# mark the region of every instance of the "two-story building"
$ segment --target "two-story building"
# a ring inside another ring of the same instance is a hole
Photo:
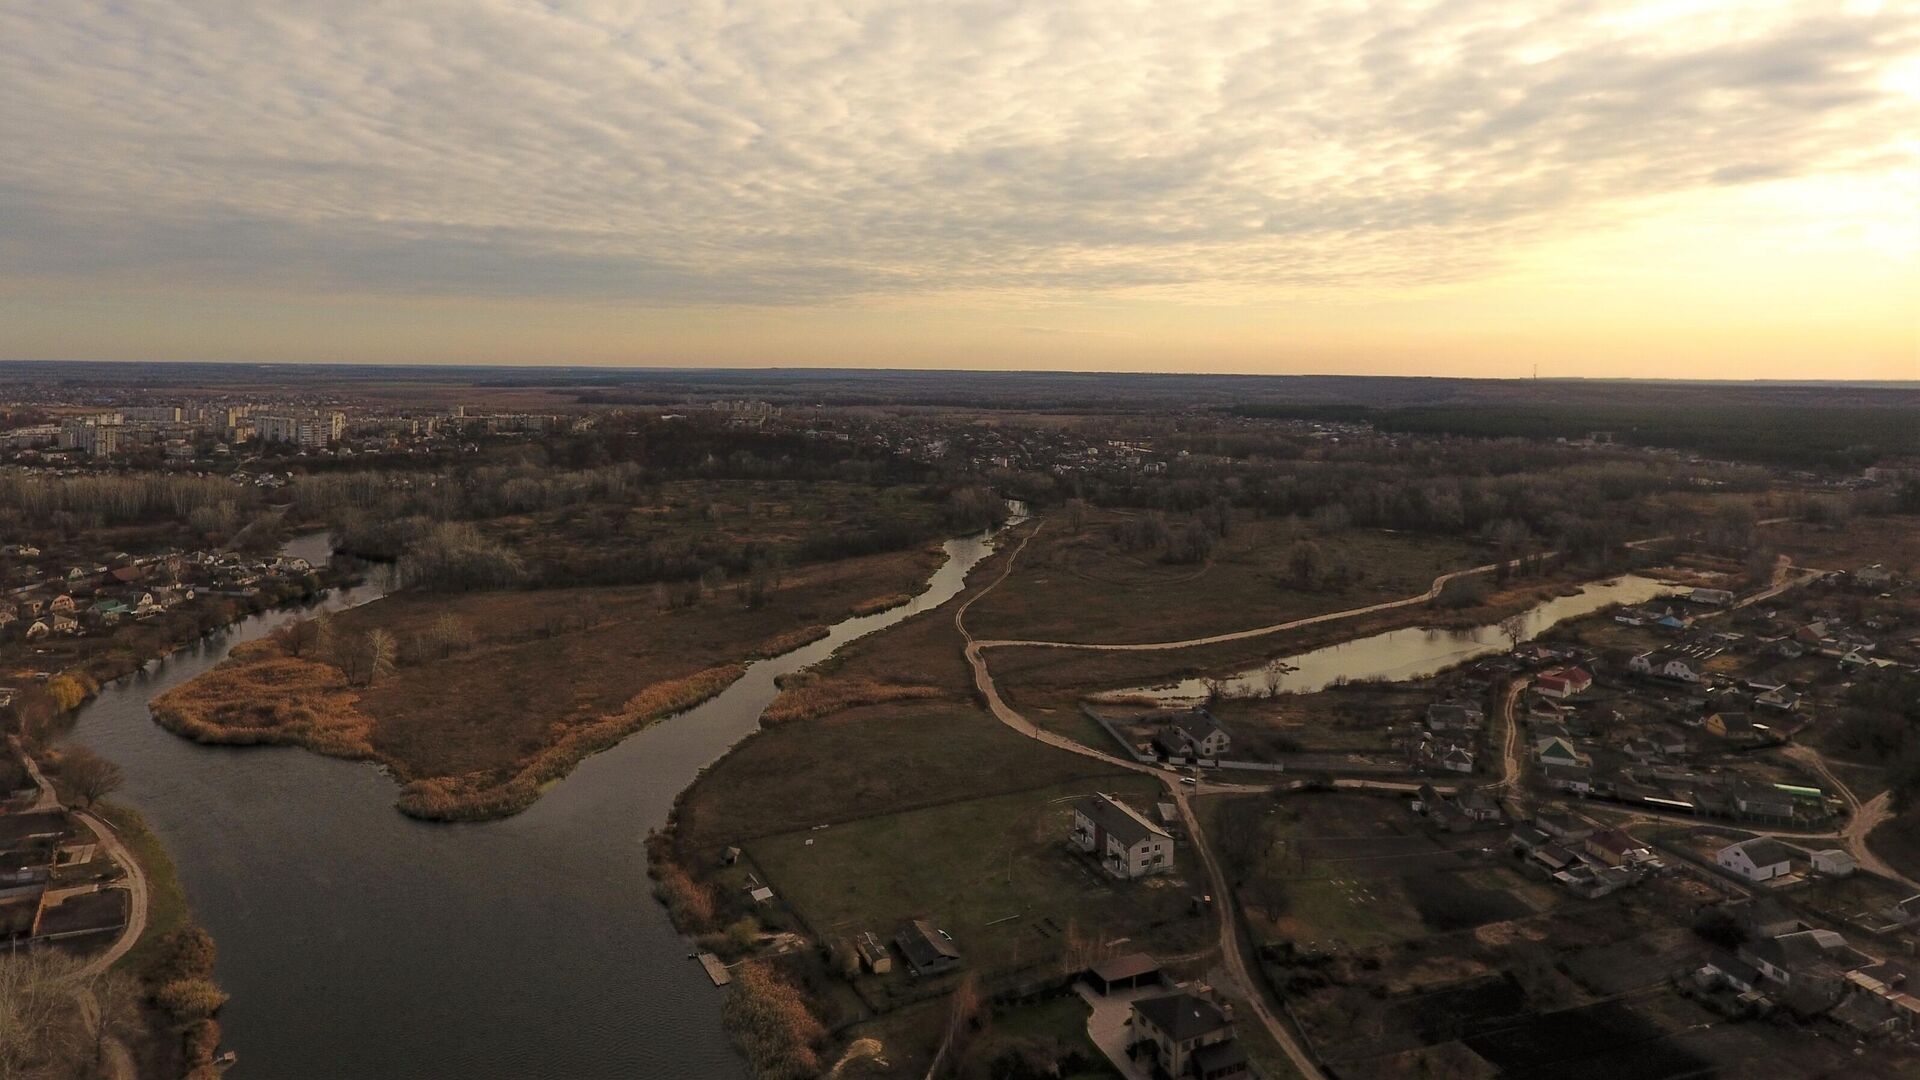
[[[1232,1080],[1250,1075],[1247,1056],[1236,1040],[1231,1019],[1209,1000],[1184,991],[1134,1001],[1130,1022],[1135,1042],[1149,1045],[1158,1075],[1205,1080]]]
[[[1130,880],[1153,874],[1172,872],[1174,840],[1170,833],[1110,794],[1097,794],[1076,802],[1070,841],[1080,850],[1094,856],[1105,870],[1119,878]]]

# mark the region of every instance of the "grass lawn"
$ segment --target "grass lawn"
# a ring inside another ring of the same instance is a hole
[[[751,838],[969,800],[1076,780],[1086,790],[1111,785],[1118,774],[1111,766],[1080,755],[1053,749],[1014,733],[968,702],[910,701],[852,709],[825,717],[762,730],[708,769],[683,798],[677,816],[677,837],[683,853],[698,853]]]
[[[1060,1080],[1115,1080],[1121,1075],[1106,1062],[1104,1056],[1088,1035],[1086,1025],[1092,1009],[1078,994],[1067,994],[1059,997],[995,1012],[992,1022],[992,1032],[996,1041],[1019,1039],[1046,1039],[1055,1041],[1065,1050],[1076,1052],[1092,1064],[1086,1068],[1063,1074]]]
[[[119,804],[103,803],[95,808],[95,813],[112,826],[139,863],[147,879],[149,899],[148,921],[144,933],[117,966],[135,972],[143,970],[155,959],[161,940],[190,919],[187,901],[174,866],[161,841],[148,827],[136,810]]]
[[[867,818],[822,830],[808,829],[749,841],[744,848],[778,894],[797,910],[816,934],[829,937],[869,930],[889,938],[902,921],[922,917],[952,935],[968,967],[987,979],[1043,973],[1064,958],[1073,933],[1091,942],[1127,938],[1172,952],[1207,933],[1208,920],[1188,917],[1188,890],[1182,879],[1195,873],[1190,852],[1178,854],[1177,873],[1137,883],[1117,883],[1068,850],[1065,839],[1072,820],[1070,801],[1096,790],[1115,791],[1138,807],[1149,807],[1163,788],[1149,779],[1128,775],[1074,783]],[[908,976],[898,971],[886,979],[903,982]]]
[[[1094,642],[1134,642],[1176,640],[1263,625],[1421,592],[1441,573],[1486,562],[1484,552],[1457,540],[1356,529],[1310,539],[1326,567],[1346,566],[1345,580],[1327,579],[1300,586],[1289,561],[1296,540],[1308,537],[1297,525],[1277,520],[1239,520],[1207,565],[1172,566],[1158,563],[1153,552],[1124,552],[1106,531],[1117,515],[1101,515],[1076,532],[1065,520],[1051,521],[1028,546],[1008,580],[969,611],[969,628],[979,637]]]

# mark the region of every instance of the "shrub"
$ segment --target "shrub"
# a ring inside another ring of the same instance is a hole
[[[776,974],[771,967],[761,961],[748,961],[735,970],[732,990],[723,1013],[729,1032],[748,1058],[757,1076],[765,1080],[799,1080],[819,1075],[822,1063],[817,1048],[827,1035],[827,1028],[809,1011],[799,990]]]
[[[163,984],[154,994],[154,1002],[178,1022],[189,1022],[211,1018],[228,999],[228,995],[208,978],[185,978]]]

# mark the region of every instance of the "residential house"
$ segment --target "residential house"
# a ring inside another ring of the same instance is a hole
[[[1566,738],[1558,736],[1551,736],[1537,740],[1535,748],[1535,759],[1543,765],[1586,766],[1589,762],[1587,756],[1579,752]]]
[[[1174,865],[1173,853],[1174,841],[1170,833],[1113,796],[1098,794],[1075,802],[1070,840],[1081,851],[1093,855],[1108,872],[1121,879],[1130,880],[1153,874],[1171,872]]]
[[[1720,868],[1750,881],[1763,882],[1791,873],[1793,859],[1802,856],[1802,852],[1776,839],[1765,837],[1758,837],[1727,846],[1716,853],[1715,861]]]
[[[1654,677],[1666,678],[1688,683],[1700,682],[1700,675],[1694,671],[1686,659],[1670,653],[1651,651],[1632,656],[1628,662],[1628,670],[1634,673]]]
[[[1572,796],[1587,796],[1594,791],[1594,772],[1585,765],[1555,765],[1549,763],[1540,767],[1540,780],[1557,792],[1566,792]]]
[[[1534,680],[1534,691],[1545,697],[1560,700],[1576,696],[1592,686],[1592,676],[1582,668],[1576,666],[1554,669],[1540,673]]]
[[[1722,589],[1704,588],[1693,588],[1688,595],[1688,600],[1695,603],[1712,606],[1726,606],[1732,603],[1735,595],[1730,591]]]
[[[955,969],[961,964],[961,955],[948,937],[923,920],[912,920],[896,934],[895,943],[913,974],[924,977]]]
[[[1653,856],[1652,849],[1621,829],[1611,828],[1593,833],[1584,841],[1583,850],[1590,856],[1609,866],[1635,865],[1651,860]]]
[[[1430,703],[1425,715],[1427,729],[1438,734],[1481,730],[1484,724],[1484,713],[1478,704],[1466,702],[1451,701]]]
[[[1230,750],[1231,736],[1205,708],[1196,708],[1175,713],[1170,719],[1170,726],[1187,749],[1189,755],[1199,760],[1218,760]]]
[[[1235,1055],[1230,1052],[1201,1055],[1209,1049],[1235,1043],[1232,1019],[1211,1001],[1182,990],[1171,994],[1141,999],[1133,1002],[1131,1020],[1134,1036],[1147,1045],[1159,1072],[1169,1077],[1199,1077],[1210,1080],[1248,1075],[1244,1053],[1238,1054],[1237,1068],[1232,1063]]]
[[[1453,772],[1471,774],[1474,769],[1474,758],[1472,752],[1458,745],[1449,747],[1437,757],[1437,762],[1442,768]]]

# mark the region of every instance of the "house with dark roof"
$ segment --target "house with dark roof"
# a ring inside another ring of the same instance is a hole
[[[1166,729],[1156,735],[1154,741],[1167,757],[1190,757],[1196,760],[1216,760],[1228,753],[1231,745],[1231,736],[1206,709],[1197,707],[1164,714],[1160,717],[1166,721]]]
[[[1159,1073],[1171,1077],[1199,1076],[1211,1080],[1248,1075],[1244,1054],[1239,1055],[1237,1070],[1233,1065],[1233,1054],[1219,1053],[1202,1055],[1202,1051],[1234,1042],[1232,1019],[1210,1000],[1182,991],[1134,1001],[1130,1021],[1138,1044],[1146,1044]],[[1201,1072],[1208,1064],[1220,1072]]]
[[[957,968],[961,963],[961,955],[948,937],[924,920],[913,920],[902,927],[895,939],[895,944],[913,973],[923,977],[941,973]]]
[[[1076,848],[1095,857],[1108,872],[1121,879],[1130,880],[1153,874],[1172,872],[1174,840],[1169,832],[1115,797],[1102,793],[1076,801],[1069,840]]]

